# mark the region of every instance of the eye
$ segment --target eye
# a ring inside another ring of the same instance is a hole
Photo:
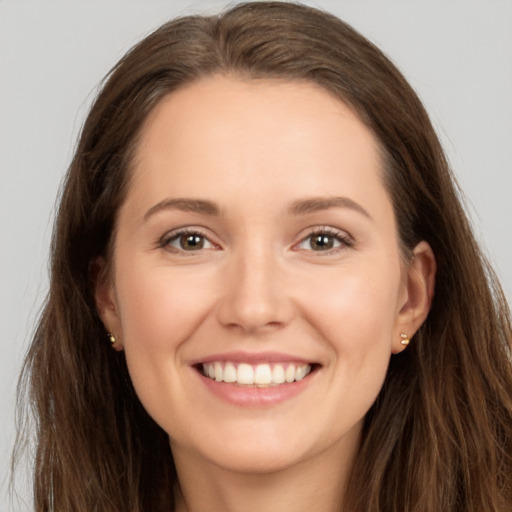
[[[162,239],[160,243],[162,247],[177,251],[193,252],[205,249],[211,249],[215,247],[213,243],[203,234],[200,232],[189,230],[183,230],[171,233]]]
[[[352,243],[348,236],[340,232],[324,228],[323,229],[317,230],[311,233],[298,244],[297,248],[303,250],[309,250],[317,252],[335,252],[340,249],[351,246]]]

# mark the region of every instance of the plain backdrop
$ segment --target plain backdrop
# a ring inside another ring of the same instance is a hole
[[[16,380],[47,286],[47,256],[57,190],[71,158],[76,138],[99,81],[128,48],[159,24],[177,15],[201,12],[213,13],[227,4],[219,1],[77,0],[0,0],[0,412],[0,511],[30,510],[30,493],[22,478],[19,489],[20,501],[9,502],[7,490],[9,459],[15,433],[14,410]],[[512,0],[353,0],[339,1],[319,0],[309,3],[333,12],[347,21],[381,47],[399,67],[418,92],[431,115],[459,181],[466,194],[468,209],[477,233],[502,280],[508,299],[512,299],[512,47]]]

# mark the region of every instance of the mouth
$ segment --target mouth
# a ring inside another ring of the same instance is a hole
[[[252,364],[243,362],[227,361],[211,361],[196,365],[196,369],[205,377],[212,380],[242,387],[253,387],[262,388],[282,386],[288,384],[301,381],[311,373],[317,369],[318,365],[314,364],[298,363],[289,362],[285,363],[266,363]]]

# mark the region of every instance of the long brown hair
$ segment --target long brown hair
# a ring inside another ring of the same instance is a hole
[[[146,413],[132,388],[123,353],[112,350],[95,307],[91,284],[91,262],[99,256],[107,257],[115,231],[116,215],[125,195],[137,141],[145,119],[162,98],[178,88],[211,74],[309,81],[318,84],[352,107],[380,141],[386,185],[393,202],[404,255],[423,239],[431,245],[437,260],[436,294],[430,314],[407,350],[391,359],[387,377],[379,397],[366,416],[361,447],[349,484],[346,509],[356,511],[474,512],[510,510],[512,499],[512,385],[510,313],[502,292],[471,231],[443,151],[421,102],[394,65],[372,44],[336,17],[306,6],[276,2],[256,2],[237,6],[219,16],[190,16],[168,22],[138,44],[109,73],[85,123],[64,184],[52,241],[50,290],[20,380],[20,396],[26,389],[35,414],[37,446],[34,475],[35,511],[172,511],[176,477],[167,435]]]

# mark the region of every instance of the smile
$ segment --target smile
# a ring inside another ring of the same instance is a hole
[[[201,365],[203,375],[208,378],[219,382],[229,383],[241,386],[264,387],[270,387],[300,381],[312,371],[312,365],[308,364],[283,363],[266,363],[253,365],[245,363],[225,362],[208,362]]]

